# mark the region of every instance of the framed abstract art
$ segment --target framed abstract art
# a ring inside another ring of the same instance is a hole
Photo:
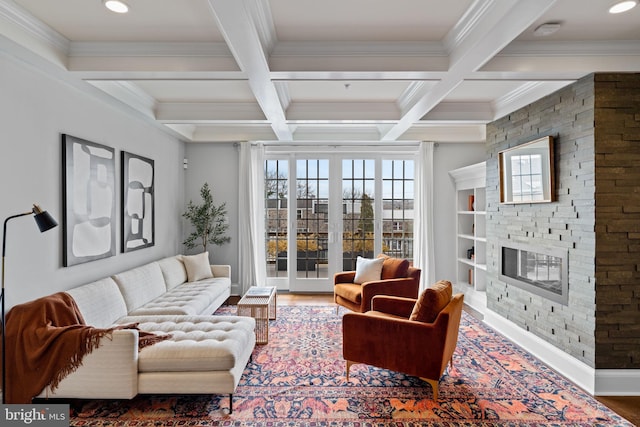
[[[116,207],[115,152],[113,148],[69,135],[62,134],[63,156],[63,266],[70,266],[116,255]]]
[[[123,151],[121,154],[122,166],[122,252],[128,252],[153,246],[155,242],[154,169],[154,160]]]

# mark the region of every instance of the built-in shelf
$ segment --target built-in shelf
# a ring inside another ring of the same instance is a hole
[[[456,292],[461,292],[465,294],[465,303],[484,314],[486,307],[486,230],[486,195],[485,190],[486,164],[484,162],[453,170],[449,172],[455,183],[456,193],[456,275],[454,287]]]

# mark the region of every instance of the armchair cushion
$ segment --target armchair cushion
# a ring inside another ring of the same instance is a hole
[[[358,256],[356,263],[356,272],[354,280],[354,283],[359,284],[367,282],[380,280],[383,266],[384,259],[381,258],[369,259]]]
[[[407,259],[394,258],[383,254],[381,254],[377,257],[384,259],[383,263],[381,275],[381,279],[385,280],[390,279],[407,277],[410,264]]]
[[[336,295],[338,295],[346,300],[356,304],[360,304],[362,300],[362,286],[354,283],[340,283],[335,285],[334,291]]]
[[[427,323],[432,323],[440,312],[450,301],[452,297],[452,284],[448,281],[441,280],[434,284],[430,287],[425,289],[421,294],[415,304],[409,319],[413,321],[417,321]]]

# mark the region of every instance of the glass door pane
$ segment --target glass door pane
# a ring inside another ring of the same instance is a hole
[[[266,234],[267,278],[281,278],[286,279],[288,275],[287,256],[287,248],[289,236],[288,227],[288,190],[289,162],[285,160],[266,160],[265,165],[265,218],[266,224],[265,228]]]
[[[382,251],[389,256],[413,260],[413,233],[414,211],[414,162],[410,160],[382,160],[382,186],[383,212],[382,216],[383,244]]]
[[[296,164],[296,209],[295,252],[291,252],[295,265],[295,272],[290,272],[291,284],[291,290],[307,291],[326,290],[329,277],[328,254],[329,202],[329,159],[297,159]],[[321,287],[316,289],[315,284]]]
[[[356,260],[358,256],[373,258],[376,251],[375,246],[375,159],[343,159],[342,164],[342,247],[343,251],[342,270],[347,271],[355,270]]]

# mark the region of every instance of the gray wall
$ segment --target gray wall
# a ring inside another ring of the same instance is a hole
[[[227,235],[231,238],[230,242],[221,246],[209,246],[210,261],[214,264],[226,264],[231,265],[232,283],[237,283],[239,266],[238,261],[239,224],[238,215],[239,184],[238,180],[239,150],[234,143],[194,143],[186,145],[186,151],[185,156],[188,160],[188,168],[185,172],[185,204],[192,200],[195,204],[201,203],[200,189],[205,182],[209,184],[215,206],[226,203],[229,222],[229,229]],[[190,225],[187,219],[183,219],[184,223],[185,237],[190,231]],[[189,250],[184,253],[196,253],[202,251],[201,247]]]
[[[187,144],[186,153],[189,163],[186,173],[186,201],[192,200],[197,203],[200,199],[199,190],[204,182],[208,182],[212,189],[215,204],[226,202],[229,215],[231,243],[219,247],[212,247],[210,257],[212,262],[232,265],[232,282],[237,283],[238,274],[238,235],[240,228],[238,217],[238,172],[239,152],[233,143],[211,143],[209,144]],[[454,214],[455,187],[448,171],[485,160],[485,145],[481,143],[473,144],[441,143],[434,149],[434,184],[436,264],[436,278],[455,280],[455,229]],[[188,230],[188,223],[184,225]]]
[[[93,88],[85,89],[50,76],[55,70],[40,70],[0,51],[0,80],[3,84],[0,99],[0,115],[2,122],[0,169],[0,219],[28,210],[37,202],[57,219],[61,226],[42,234],[38,230],[33,219],[28,217],[13,219],[7,224],[6,279],[7,307],[42,296],[74,287],[180,251],[182,234],[180,215],[184,207],[184,172],[182,168],[184,144],[137,115],[120,108],[116,108]],[[116,152],[117,216],[117,255],[109,258],[65,268],[62,267],[62,182],[61,133],[65,133],[115,148]],[[125,254],[120,253],[120,153],[123,149],[155,160],[156,230],[156,246]]]

